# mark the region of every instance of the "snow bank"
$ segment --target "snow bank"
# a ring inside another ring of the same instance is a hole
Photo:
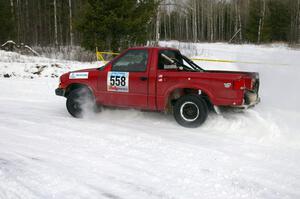
[[[79,62],[73,61],[52,59],[44,57],[27,56],[18,54],[18,53],[4,51],[0,50],[0,77],[17,77],[28,78],[47,77],[51,77],[53,78],[58,77],[62,74],[71,70],[77,70],[85,68],[94,68],[99,67],[105,63],[99,62]]]

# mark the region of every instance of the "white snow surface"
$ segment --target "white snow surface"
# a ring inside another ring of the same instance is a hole
[[[172,116],[161,113],[152,113],[133,110],[104,110],[100,113],[87,115],[84,119],[73,119],[66,111],[64,98],[55,96],[54,91],[58,84],[58,78],[50,78],[52,73],[59,75],[65,71],[88,67],[98,67],[98,63],[83,63],[22,56],[12,53],[0,51],[0,74],[15,72],[11,78],[0,77],[0,199],[21,198],[60,198],[149,199],[184,199],[265,198],[269,199],[300,198],[300,107],[299,103],[300,69],[300,52],[283,46],[230,45],[226,44],[189,44],[174,42],[161,42],[160,45],[178,47],[185,53],[192,57],[210,58],[260,62],[266,64],[234,64],[199,62],[202,67],[211,68],[256,71],[260,73],[261,85],[260,93],[262,101],[259,105],[243,113],[225,113],[221,115],[211,114],[204,125],[196,129],[189,129],[181,127],[176,123]],[[38,75],[33,75],[24,69],[47,63],[48,72]],[[51,67],[52,64],[61,64],[62,68]],[[11,59],[12,55],[18,58]]]

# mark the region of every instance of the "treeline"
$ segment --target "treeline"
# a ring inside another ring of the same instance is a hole
[[[23,43],[34,46],[54,46],[81,45],[89,49],[95,49],[96,46],[103,49],[118,49],[118,47],[123,47],[145,43],[149,37],[148,33],[151,21],[155,18],[159,1],[155,0],[59,0],[0,0],[0,42],[1,44],[8,40],[13,40],[18,44]]]
[[[250,42],[255,43],[264,43],[277,41],[300,43],[300,0],[0,0],[0,44],[10,39],[18,43],[23,43],[34,46],[57,46],[80,45],[93,50],[96,46],[106,50],[135,45],[143,44],[148,40],[175,40],[196,42],[200,41],[213,42],[220,41],[240,43]]]
[[[163,0],[160,6],[160,15],[158,20],[160,24],[159,28],[160,38],[166,40],[199,41],[206,41],[210,42],[221,41],[241,42],[262,43],[278,41],[293,43],[300,43],[300,0],[188,0],[187,4],[183,5],[180,0]],[[151,37],[155,38],[154,33]]]
[[[75,28],[76,22],[83,11],[86,0],[0,0],[0,42],[4,43],[4,40],[12,39],[18,43],[24,43],[30,45],[50,46],[69,45],[79,45],[81,39],[80,33]]]

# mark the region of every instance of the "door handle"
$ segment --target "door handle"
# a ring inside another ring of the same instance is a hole
[[[141,82],[142,81],[145,81],[149,78],[145,77],[142,77],[144,76],[140,77]]]

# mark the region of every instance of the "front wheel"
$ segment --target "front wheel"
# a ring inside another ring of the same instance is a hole
[[[177,100],[174,106],[174,116],[177,122],[184,127],[195,128],[199,126],[204,123],[207,118],[208,114],[208,108],[206,103],[204,99],[200,96],[194,94],[190,94],[181,97]]]
[[[84,112],[91,111],[95,112],[96,108],[96,104],[93,96],[91,92],[86,88],[77,88],[79,89],[72,90],[68,96],[67,97],[66,106],[69,113],[74,117],[78,118],[82,118]]]

